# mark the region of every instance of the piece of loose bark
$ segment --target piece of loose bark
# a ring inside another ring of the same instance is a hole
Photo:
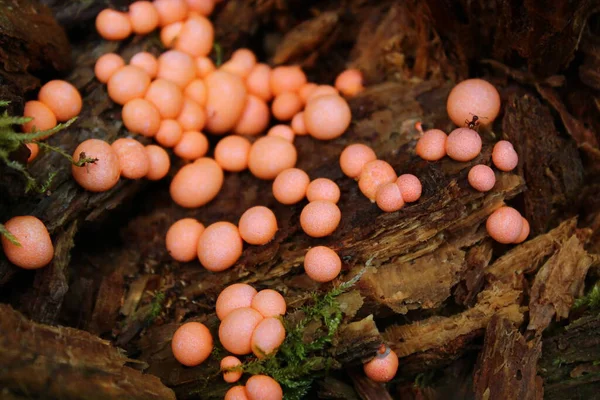
[[[384,336],[385,340],[400,358],[411,354],[441,347],[463,335],[485,328],[494,315],[499,315],[516,324],[520,324],[523,320],[523,310],[519,305],[522,292],[503,285],[498,287],[492,286],[479,294],[477,303],[472,307],[459,314],[448,317],[436,316],[409,324],[392,326],[386,329]]]
[[[374,382],[365,375],[362,368],[355,368],[347,370],[356,391],[362,400],[392,400],[391,396],[383,383]]]
[[[128,358],[108,342],[86,332],[71,328],[42,325],[30,321],[7,305],[0,304],[0,362],[0,386],[19,396],[31,398],[89,399],[123,398],[132,399],[176,399],[173,391],[162,384],[157,377],[145,374],[126,365],[143,366],[143,363]]]
[[[564,213],[571,217],[574,213],[572,206],[580,193],[583,183],[583,166],[577,149],[573,142],[563,139],[555,126],[553,117],[549,109],[531,94],[521,95],[514,94],[510,96],[505,106],[505,111],[502,123],[503,139],[509,140],[514,146],[519,156],[519,163],[516,170],[527,182],[528,189],[524,194],[524,216],[530,223],[532,236],[546,231],[557,222]]]
[[[454,290],[454,297],[458,303],[467,306],[473,305],[477,294],[482,290],[485,280],[484,278],[485,270],[492,259],[493,243],[492,239],[488,239],[470,248],[465,257],[465,269],[460,278],[461,280]]]
[[[597,263],[600,259],[597,255],[588,254],[584,249],[579,237],[574,234],[564,242],[560,248],[540,269],[536,275],[531,290],[529,305],[530,317],[528,329],[541,333],[550,323],[555,315],[557,320],[568,316],[575,297],[582,296],[588,269],[591,265]]]
[[[600,389],[600,374],[593,370],[600,358],[600,342],[597,337],[600,329],[600,316],[596,310],[590,310],[578,319],[564,327],[560,327],[544,336],[542,354],[538,367],[540,376],[544,379],[544,389],[545,399],[556,400],[571,398],[591,399],[596,397]],[[582,374],[587,369],[590,373]]]
[[[476,400],[499,399],[541,400],[543,396],[542,380],[537,374],[537,361],[541,354],[542,345],[539,337],[527,342],[513,322],[495,315],[490,321],[486,329],[483,348],[479,354],[479,358],[474,375],[474,388]]]

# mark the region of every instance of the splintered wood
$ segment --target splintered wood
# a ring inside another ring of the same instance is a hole
[[[0,387],[15,395],[33,393],[42,393],[49,398],[72,399],[80,399],[82,393],[86,393],[88,398],[115,398],[163,400],[176,399],[173,391],[163,385],[159,379],[154,376],[145,374],[131,367],[145,368],[142,362],[129,359],[107,341],[81,330],[63,327],[53,327],[32,322],[9,306],[0,303]]]

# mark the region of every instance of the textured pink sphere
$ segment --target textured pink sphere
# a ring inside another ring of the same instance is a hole
[[[399,176],[395,183],[399,188],[403,198],[404,202],[414,202],[418,200],[421,196],[422,192],[422,185],[419,179],[415,175],[409,174],[404,174]]]
[[[507,244],[513,243],[518,239],[521,234],[523,226],[523,219],[520,213],[515,209],[511,207],[503,206],[492,213],[487,219],[486,226],[488,233],[492,238],[500,243]]]
[[[446,151],[449,157],[456,161],[465,162],[474,159],[481,152],[482,144],[481,138],[477,132],[468,128],[458,128],[451,132],[446,141]]]
[[[446,133],[438,129],[432,129],[423,133],[416,145],[416,154],[420,156],[423,159],[429,161],[436,161],[442,159],[446,154],[446,145],[447,137]]]
[[[499,93],[493,85],[486,81],[481,79],[468,79],[457,84],[450,93],[447,102],[447,112],[450,118],[457,126],[462,127],[466,126],[466,120],[471,121],[474,115],[478,116],[480,125],[483,126],[491,124],[499,114],[501,102]]]
[[[489,167],[485,165],[481,164],[482,165],[477,165],[471,168],[468,174],[468,181],[471,186],[478,191],[485,192],[491,190],[494,186],[496,181],[494,171]]]
[[[492,153],[492,160],[495,166],[499,169],[506,172],[512,171],[516,167],[518,163],[518,156],[512,144],[505,140],[501,140],[495,144]]]

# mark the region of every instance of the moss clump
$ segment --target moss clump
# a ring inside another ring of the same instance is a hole
[[[26,193],[33,190],[39,193],[45,193],[49,188],[56,173],[50,172],[44,183],[40,184],[27,170],[27,166],[17,161],[11,159],[10,155],[25,144],[35,142],[41,147],[54,151],[62,155],[75,165],[82,166],[88,163],[94,163],[97,159],[82,156],[78,162],[74,161],[72,157],[60,149],[38,141],[38,140],[47,138],[70,126],[78,118],[76,117],[51,129],[43,131],[37,131],[30,133],[22,133],[14,130],[14,125],[22,125],[28,123],[32,118],[20,116],[10,116],[6,110],[0,116],[0,160],[9,167],[20,172],[24,178],[26,184],[25,189]],[[15,245],[20,245],[14,236],[10,234],[2,224],[0,224],[0,235],[3,235]],[[0,108],[4,108],[11,103],[8,101],[0,100]]]
[[[574,309],[586,308],[591,310],[595,310],[600,309],[600,282],[597,282],[589,292],[585,295],[575,300],[573,307]]]
[[[337,298],[357,282],[362,274],[358,274],[355,278],[336,287],[324,295],[313,295],[312,304],[302,308],[303,317],[298,322],[293,322],[288,319],[282,319],[286,329],[286,338],[275,355],[259,360],[253,360],[243,364],[241,368],[245,373],[270,375],[283,387],[285,399],[295,400],[303,398],[309,391],[315,379],[324,375],[333,366],[337,366],[336,362],[329,352],[329,348],[342,321],[342,311]],[[310,339],[305,339],[305,332],[315,325],[319,326],[311,335]]]

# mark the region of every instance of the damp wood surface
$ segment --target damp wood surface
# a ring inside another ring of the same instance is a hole
[[[239,281],[281,292],[288,303],[287,323],[302,321],[304,307],[342,283],[357,277],[357,282],[337,300],[342,312],[339,329],[323,355],[334,360],[328,377],[316,379],[308,398],[339,399],[503,399],[507,398],[540,399],[594,398],[600,384],[597,309],[594,302],[577,303],[598,280],[600,211],[598,169],[600,158],[600,77],[600,21],[597,1],[558,1],[555,8],[547,8],[542,1],[325,1],[227,0],[217,7],[212,19],[225,60],[237,47],[247,46],[272,65],[298,63],[312,80],[330,84],[346,66],[363,70],[367,89],[350,101],[352,124],[341,138],[326,142],[297,136],[298,166],[312,178],[330,178],[341,187],[341,224],[331,236],[317,240],[304,234],[298,220],[305,201],[291,207],[277,203],[271,193],[272,182],[256,180],[248,171],[226,175],[222,190],[214,200],[200,209],[186,210],[172,203],[168,191],[170,179],[183,164],[174,158],[170,175],[162,182],[121,180],[116,187],[102,194],[87,193],[72,180],[68,161],[56,153],[43,152],[29,169],[41,181],[51,171],[58,172],[47,194],[25,194],[19,175],[0,165],[0,220],[27,213],[44,220],[53,239],[56,254],[50,266],[36,272],[18,270],[0,254],[0,395],[10,398],[221,398],[229,386],[220,377],[216,355],[197,368],[185,368],[175,361],[169,346],[174,331],[185,321],[203,321],[217,338],[218,321],[213,309],[220,290]],[[111,141],[127,135],[116,106],[93,74],[94,61],[105,52],[117,52],[127,60],[138,51],[161,52],[157,33],[116,43],[101,41],[93,31],[94,15],[107,6],[125,10],[129,1],[98,1],[28,0],[20,9],[14,1],[0,0],[0,44],[19,43],[0,53],[0,96],[13,102],[8,110],[17,114],[45,80],[62,77],[81,91],[85,107],[74,125],[49,140],[70,154],[80,142],[91,137]],[[198,261],[178,264],[165,251],[164,236],[169,226],[179,218],[194,217],[206,225],[218,221],[237,222],[244,211],[258,204],[274,210],[280,227],[273,241],[263,246],[247,246],[234,267],[217,275],[202,268]],[[482,130],[482,154],[468,163],[424,161],[415,155],[416,121],[449,132],[453,127],[446,114],[446,98],[455,82],[474,76],[488,78],[500,91],[503,107],[491,130]],[[415,173],[424,185],[421,200],[393,213],[382,213],[339,168],[339,154],[346,145],[358,142],[367,144],[399,173]],[[510,140],[519,154],[519,166],[510,173],[496,172],[497,185],[488,193],[475,192],[467,183],[467,173],[474,164],[491,164],[491,149],[498,139]],[[491,212],[506,204],[516,207],[531,224],[531,236],[524,244],[504,246],[490,240],[484,225]],[[304,253],[317,244],[333,248],[343,260],[342,275],[331,284],[315,284],[303,272]],[[361,364],[369,360],[384,341],[401,357],[398,375],[390,385],[374,384],[363,376]],[[319,321],[308,325],[303,341],[315,340],[324,327]],[[326,370],[316,361],[315,374]]]

